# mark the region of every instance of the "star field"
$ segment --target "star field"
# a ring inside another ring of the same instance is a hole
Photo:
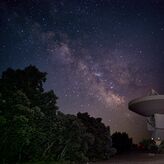
[[[6,0],[0,2],[0,72],[9,67],[16,68],[23,68],[29,64],[36,65],[40,70],[48,73],[47,81],[44,87],[46,90],[53,89],[59,98],[58,103],[60,110],[66,113],[88,112],[90,115],[103,118],[103,122],[111,126],[111,132],[118,131],[125,131],[137,141],[148,135],[146,131],[146,126],[143,118],[133,113],[128,110],[128,102],[132,99],[137,97],[146,95],[152,87],[162,94],[164,90],[163,84],[164,64],[164,2],[161,0],[144,0],[140,1],[120,0],[59,0],[61,1],[53,0],[23,0]]]

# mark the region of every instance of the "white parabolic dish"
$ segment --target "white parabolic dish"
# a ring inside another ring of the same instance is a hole
[[[155,114],[164,114],[164,95],[151,95],[153,96],[148,96],[135,99],[129,102],[129,109],[132,111],[144,116],[151,116]]]

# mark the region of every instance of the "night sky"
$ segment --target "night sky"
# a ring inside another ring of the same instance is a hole
[[[111,132],[120,131],[126,131],[136,142],[147,136],[145,120],[143,117],[128,111],[128,102],[132,99],[137,97],[146,95],[153,88],[160,93],[164,93],[164,32],[164,0],[5,0],[0,2],[0,73],[9,67],[16,68],[23,68],[31,64],[37,66],[40,70],[48,73],[47,77],[47,81],[44,87],[47,90],[53,89],[55,93],[59,98],[58,103],[59,108],[62,112],[74,114],[78,112],[86,112],[95,117],[102,117],[105,124],[111,126]]]

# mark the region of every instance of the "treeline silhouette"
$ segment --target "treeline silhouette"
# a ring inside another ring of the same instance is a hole
[[[34,66],[31,65],[22,70],[18,69],[14,70],[10,68],[3,72],[0,81],[0,163],[15,163],[33,161],[52,161],[50,160],[59,161],[74,161],[78,163],[92,160],[103,159],[107,159],[116,153],[116,149],[112,147],[112,138],[115,146],[119,151],[120,148],[117,143],[119,140],[114,134],[111,139],[109,127],[104,125],[101,118],[96,118],[92,117],[87,113],[79,113],[76,115],[65,114],[59,111],[59,107],[57,105],[57,97],[53,91],[44,91],[43,84],[46,80],[46,72],[41,72]]]

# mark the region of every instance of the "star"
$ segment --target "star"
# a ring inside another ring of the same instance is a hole
[[[102,117],[104,123],[110,126],[112,132],[124,130],[132,136],[136,142],[146,135],[146,128],[143,119],[129,112],[127,104],[130,100],[139,96],[145,95],[149,89],[154,88],[161,93],[164,91],[163,82],[164,49],[163,45],[164,39],[163,35],[164,27],[164,2],[153,3],[149,2],[145,3],[143,9],[143,1],[135,1],[125,0],[125,2],[100,0],[102,1],[78,1],[66,0],[56,1],[50,0],[45,2],[41,1],[37,6],[33,1],[29,1],[28,5],[22,1],[12,1],[14,2],[4,1],[0,8],[1,12],[0,17],[1,21],[0,32],[1,35],[0,40],[1,53],[0,58],[0,71],[2,72],[9,67],[18,68],[23,68],[30,64],[35,65],[42,71],[47,73],[47,80],[44,86],[45,90],[53,89],[58,98],[59,96],[58,105],[60,110],[65,113],[76,113],[80,111],[88,112],[96,117]],[[140,134],[133,129],[140,129]],[[140,124],[136,124],[139,120]]]

